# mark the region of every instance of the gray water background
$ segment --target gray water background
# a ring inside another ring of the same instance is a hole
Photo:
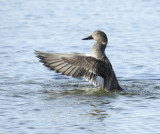
[[[88,0],[26,0],[0,0],[0,134],[77,134],[115,134],[119,133],[136,134],[160,134],[160,74],[160,0],[96,0],[92,1]],[[103,30],[107,34],[109,41],[106,53],[112,64],[121,85],[128,92],[121,93],[117,92],[111,93],[100,91],[89,83],[82,79],[75,79],[57,74],[49,70],[42,65],[35,56],[34,50],[38,50],[46,52],[78,52],[89,53],[91,47],[95,41],[83,41],[80,39],[90,35],[93,31],[98,29]]]

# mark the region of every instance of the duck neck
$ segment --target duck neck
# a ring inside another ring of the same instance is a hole
[[[106,57],[105,52],[106,44],[102,44],[102,43],[97,42],[92,46],[91,51],[91,53],[90,51],[91,56],[95,57],[97,59],[102,60],[102,58]]]

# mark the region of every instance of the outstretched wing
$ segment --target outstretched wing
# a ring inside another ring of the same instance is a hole
[[[63,75],[65,75],[75,77],[82,77],[91,82],[96,86],[104,89],[107,86],[104,81],[106,81],[106,78],[110,78],[104,76],[105,72],[107,72],[108,68],[105,62],[96,59],[96,58],[89,56],[84,55],[86,54],[75,53],[71,54],[53,53],[44,53],[37,51],[35,52],[38,58],[40,58],[40,61],[47,67],[52,70],[54,70],[58,73],[60,73]],[[109,73],[108,76],[110,75]]]

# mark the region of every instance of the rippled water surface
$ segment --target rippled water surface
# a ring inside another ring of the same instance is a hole
[[[72,1],[68,0],[8,0],[1,0],[0,3],[0,99],[0,134],[77,134],[116,134],[121,133],[136,134],[159,134],[160,132],[160,75],[160,0],[114,0],[100,0],[91,1],[87,0],[76,0]],[[79,52],[88,53],[94,41],[83,41],[80,39],[87,36],[97,29],[105,31],[109,37],[109,42],[106,53],[111,62],[122,87],[128,91],[124,92],[118,92],[108,93],[97,89],[89,83],[82,79],[76,79],[65,77],[50,71],[41,64],[35,56],[34,50],[38,50],[48,52]]]

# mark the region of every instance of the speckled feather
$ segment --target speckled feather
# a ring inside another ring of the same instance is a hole
[[[64,75],[75,77],[82,77],[86,79],[87,81],[91,82],[96,86],[102,89],[104,89],[108,91],[111,90],[120,90],[122,89],[119,85],[116,77],[111,64],[109,60],[105,54],[105,49],[107,45],[108,41],[106,34],[103,32],[98,30],[92,33],[92,35],[88,37],[83,39],[83,40],[94,39],[97,41],[92,47],[90,55],[78,53],[73,53],[69,54],[65,53],[44,53],[39,51],[35,51],[35,52],[37,56],[44,65],[45,66],[52,70],[56,70],[56,73],[60,73]]]

